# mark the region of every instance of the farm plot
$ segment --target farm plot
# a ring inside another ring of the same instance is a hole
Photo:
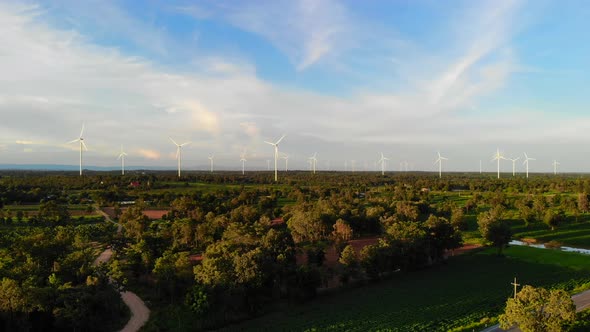
[[[339,294],[324,297],[303,305],[288,307],[259,318],[226,328],[226,331],[238,330],[243,331],[342,331],[444,331],[472,324],[486,318],[498,315],[512,289],[510,283],[516,275],[521,283],[537,286],[558,286],[571,288],[590,281],[588,257],[583,255],[521,247],[511,247],[506,250],[506,257],[497,257],[492,249],[451,258],[447,264],[422,271],[401,274],[390,280],[346,291]]]

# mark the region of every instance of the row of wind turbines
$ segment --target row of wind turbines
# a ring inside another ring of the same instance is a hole
[[[507,158],[503,156],[498,148],[493,156],[491,161],[497,161],[497,178],[500,179],[500,160],[507,160],[512,162],[512,175],[515,176],[516,172],[516,163],[521,157],[513,158]],[[523,163],[526,167],[526,178],[530,177],[529,176],[529,161],[533,161],[537,159],[528,157],[527,153],[525,151],[524,155],[524,159]],[[434,164],[439,164],[439,178],[442,177],[442,161],[449,159],[441,156],[440,152],[438,152],[438,157]],[[555,159],[552,164],[554,169],[554,175],[558,174],[557,173],[557,166],[561,164]],[[482,172],[481,159],[480,161],[480,173]]]
[[[278,159],[281,158],[285,160],[285,171],[288,171],[288,161],[289,157],[287,154],[279,155],[279,144],[287,135],[282,135],[276,142],[263,141],[273,147],[274,151],[274,182],[278,181]],[[79,174],[82,175],[83,171],[83,151],[88,151],[84,136],[85,125],[83,123],[79,137],[67,143],[79,143]],[[503,156],[498,148],[491,161],[497,161],[497,177],[500,178],[500,160],[507,160],[512,161],[512,170],[513,176],[515,176],[516,162],[521,158],[507,158]],[[188,141],[180,144],[170,137],[170,141],[176,146],[176,153],[178,178],[181,176],[182,162],[182,148],[192,142]],[[433,164],[438,164],[439,178],[442,178],[442,164],[449,159],[437,152],[438,157]],[[123,149],[121,145],[121,151],[116,160],[121,160],[121,174],[125,175],[125,158],[128,154]],[[386,163],[389,159],[381,151],[380,158],[377,162],[381,167],[381,174],[385,175]],[[315,175],[317,162],[317,151],[314,155],[308,158],[308,162],[310,165],[310,169]],[[526,166],[526,178],[529,178],[529,161],[537,160],[529,157],[525,152],[523,164]],[[245,174],[245,162],[247,161],[245,151],[240,156],[240,161],[242,165],[242,174]],[[208,157],[210,164],[210,171],[213,172],[214,154]],[[555,160],[553,162],[554,174],[557,174],[557,166],[561,164]],[[482,171],[480,159],[480,174]]]

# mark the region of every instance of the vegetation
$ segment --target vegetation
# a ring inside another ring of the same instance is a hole
[[[518,292],[514,298],[509,298],[506,304],[505,312],[500,317],[500,327],[504,329],[508,329],[516,325],[524,332],[547,331],[563,332],[563,326],[575,320],[576,306],[568,293],[562,290],[547,290],[543,288],[536,288],[526,285]]]
[[[574,255],[553,251],[531,254],[533,249],[506,247],[512,238],[556,246],[569,245],[590,248],[590,219],[588,204],[589,180],[574,176],[501,179],[465,173],[440,179],[425,174],[409,173],[382,176],[375,173],[319,173],[312,177],[302,172],[289,172],[277,186],[266,173],[188,173],[179,180],[173,172],[131,173],[123,176],[113,173],[91,173],[82,177],[59,173],[4,172],[0,177],[0,287],[2,322],[12,330],[30,330],[43,323],[50,329],[73,330],[94,328],[77,325],[81,319],[87,324],[116,326],[125,315],[115,288],[130,288],[148,302],[153,315],[145,330],[193,330],[218,328],[237,323],[246,329],[269,328],[264,322],[272,318],[295,330],[379,329],[424,330],[446,329],[467,330],[481,327],[494,321],[507,294],[510,288],[505,284],[516,275],[532,285],[571,288],[588,282],[586,262]],[[465,243],[492,245],[502,257],[489,250],[448,258]],[[107,244],[113,248],[113,257],[107,266],[93,267],[91,262]],[[100,208],[123,226],[121,233],[103,219]],[[113,297],[115,307],[100,307],[107,296]],[[313,300],[318,294],[334,292],[343,287],[342,293]],[[164,216],[149,214],[153,209],[165,210]],[[114,319],[95,323],[101,314]],[[72,308],[78,300],[87,305]],[[21,250],[15,256],[12,246]]]

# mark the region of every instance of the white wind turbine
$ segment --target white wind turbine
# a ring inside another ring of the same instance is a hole
[[[512,161],[512,166],[513,174],[513,178],[515,175],[515,165],[516,161],[520,159],[520,157],[519,157],[512,159],[508,158],[506,159]]]
[[[212,174],[213,170],[213,165],[214,159],[214,155],[209,156],[208,158],[210,162],[210,171]]]
[[[506,160],[506,158],[500,154],[499,148],[497,148],[497,150],[493,157],[494,158],[490,161],[493,161],[497,160],[497,177],[499,180],[500,176],[500,160],[502,159]]]
[[[391,160],[388,158],[384,157],[384,155],[381,151],[381,157],[379,161],[377,162],[381,164],[381,171],[382,175],[384,175],[385,167],[386,169],[385,165],[387,160]]]
[[[287,154],[282,154],[284,155],[280,158],[283,158],[285,161],[285,170],[287,173],[288,169],[288,165],[289,155]]]
[[[121,153],[119,154],[117,159],[121,159],[122,175],[126,174],[125,173],[125,156],[127,156],[127,153],[124,152],[123,147],[121,144]]]
[[[439,165],[439,178],[443,177],[442,176],[442,161],[444,160],[448,160],[448,158],[444,157],[441,156],[440,152],[437,152],[438,156],[438,158],[435,162],[434,164],[438,163]]]
[[[526,178],[530,177],[529,176],[529,161],[532,160],[537,160],[533,158],[529,158],[526,153],[524,153],[525,159],[522,163],[526,165]]]
[[[242,175],[244,175],[245,171],[245,163],[247,160],[245,158],[245,152],[240,155],[241,160],[240,158],[240,160],[242,164]]]
[[[310,161],[310,165],[311,169],[313,172],[314,175],[316,172],[317,156],[317,152],[312,156],[307,159]]]
[[[170,136],[169,138],[177,147],[176,158],[178,161],[178,176],[180,179],[181,175],[181,148],[186,145],[190,144],[190,142],[185,142],[181,144],[176,143]]]
[[[558,174],[557,173],[557,166],[561,164],[556,160],[554,160],[553,163],[554,171],[554,175]]]
[[[82,176],[82,160],[83,150],[84,150],[88,151],[87,147],[84,141],[83,134],[85,127],[84,123],[83,122],[82,127],[80,134],[78,138],[67,143],[69,144],[79,142],[79,175]]]
[[[283,140],[286,135],[283,135],[281,138],[274,143],[266,141],[264,141],[264,142],[273,146],[274,148],[274,158],[275,174],[274,179],[276,183],[278,180],[277,159],[278,161],[278,144]]]

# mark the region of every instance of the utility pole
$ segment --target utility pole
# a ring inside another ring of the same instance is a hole
[[[514,286],[514,297],[516,300],[517,288],[519,286],[521,285],[517,283],[517,279],[515,276],[514,281],[514,282],[510,284]]]

